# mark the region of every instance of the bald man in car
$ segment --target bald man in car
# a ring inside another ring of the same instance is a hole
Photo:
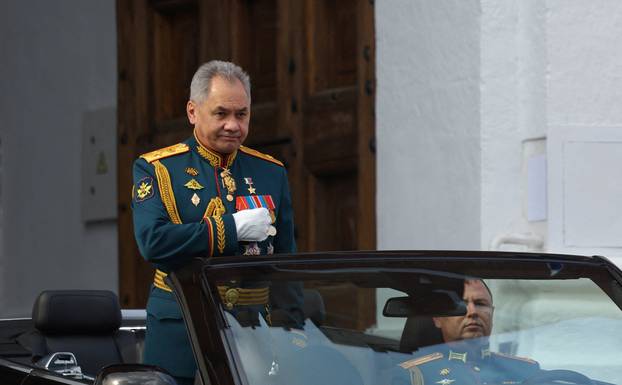
[[[489,351],[488,338],[492,331],[494,310],[492,296],[488,287],[481,279],[465,280],[463,298],[466,308],[466,314],[462,316],[444,317],[433,317],[433,323],[440,331],[445,343],[423,348],[417,351],[417,357],[399,364],[402,374],[394,383],[405,384],[403,373],[408,374],[411,385],[437,384],[441,385],[478,384],[519,384],[539,371],[539,363],[529,359]]]

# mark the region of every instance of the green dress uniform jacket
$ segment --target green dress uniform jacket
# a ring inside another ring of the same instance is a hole
[[[194,378],[196,367],[179,306],[164,280],[166,274],[196,257],[212,257],[248,254],[294,253],[295,249],[293,215],[286,171],[282,163],[269,156],[243,146],[234,153],[223,156],[204,147],[193,137],[181,143],[145,154],[135,161],[133,171],[132,205],[135,236],[141,255],[157,268],[147,305],[147,334],[145,344],[144,362],[165,368],[176,377]],[[242,199],[264,199],[262,207],[271,206],[276,234],[261,242],[256,243],[238,242],[233,214]],[[293,314],[301,311],[302,289],[294,284],[279,288],[269,288],[270,304]]]
[[[465,350],[448,344],[423,348],[419,351],[416,358],[399,363],[394,371],[392,385],[432,385],[436,384],[443,385],[473,384],[492,385],[506,385],[519,384],[540,371],[539,365],[536,361],[526,358],[491,352],[486,348]]]

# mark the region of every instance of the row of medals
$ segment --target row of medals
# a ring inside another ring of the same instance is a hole
[[[226,199],[231,203],[234,199],[233,194],[237,189],[235,181],[229,169],[225,168],[220,174],[222,181],[223,187],[227,189]],[[255,192],[251,178],[245,178],[246,183],[249,185],[249,193],[254,194]],[[277,231],[275,227],[271,225],[268,230],[268,236],[275,236]],[[270,214],[273,224],[275,220],[274,213],[270,209]]]

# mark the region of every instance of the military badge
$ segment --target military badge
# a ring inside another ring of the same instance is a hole
[[[444,385],[449,385],[456,381],[453,379],[443,379],[435,382],[437,383],[435,384]]]
[[[148,176],[141,179],[136,183],[135,188],[136,202],[141,202],[146,200],[150,198],[154,195],[153,178]]]
[[[196,206],[198,206],[200,202],[200,198],[195,192],[191,198],[191,202]]]
[[[187,182],[184,186],[192,190],[200,190],[204,188],[200,183],[193,178],[191,180]]]
[[[191,167],[187,167],[185,170],[186,173],[192,176],[196,176],[200,173],[195,168]]]

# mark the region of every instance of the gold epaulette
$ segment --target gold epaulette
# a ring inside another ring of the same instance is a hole
[[[405,369],[406,369],[426,363],[439,359],[443,358],[444,356],[442,353],[438,352],[430,354],[429,354],[425,356],[403,362],[398,365]]]
[[[255,157],[271,162],[278,165],[284,168],[284,164],[280,161],[269,155],[262,153],[258,151],[244,146],[240,146],[239,150],[242,152]]]
[[[503,357],[505,358],[517,360],[525,362],[532,364],[537,364],[537,361],[533,360],[529,358],[511,355],[503,353],[494,352],[491,354],[495,354],[493,355]]]
[[[179,143],[174,145],[163,148],[143,154],[140,157],[144,159],[149,163],[151,163],[157,160],[161,159],[175,155],[184,153],[189,151],[190,149],[188,145],[184,143]]]

